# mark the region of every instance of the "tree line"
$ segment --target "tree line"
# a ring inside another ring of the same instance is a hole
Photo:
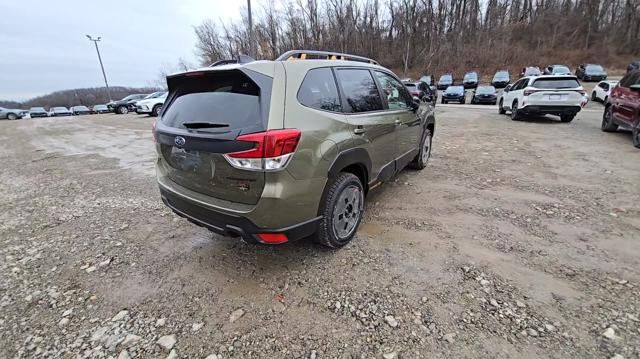
[[[555,63],[574,65],[583,62],[594,62],[621,69],[640,54],[640,0],[356,0],[283,0],[271,2],[262,8],[253,11],[253,32],[249,30],[246,10],[240,21],[225,23],[208,20],[194,28],[197,37],[196,50],[202,65],[208,65],[220,59],[232,58],[240,54],[250,54],[259,59],[273,59],[283,52],[293,49],[310,49],[346,52],[373,58],[383,65],[406,75],[418,75],[426,72],[438,74],[444,71],[462,72],[467,70],[492,71],[503,67],[514,71],[526,65],[543,66]]]
[[[58,91],[45,95],[33,98],[22,103],[14,101],[0,101],[0,107],[11,108],[18,108],[27,109],[31,107],[42,107],[47,108],[59,106],[68,107],[79,105],[91,106],[99,104],[105,104],[109,102],[109,98],[105,87],[99,87],[95,88],[83,88]],[[116,101],[131,94],[151,93],[160,90],[156,87],[146,87],[138,88],[117,86],[117,87],[109,87],[112,100]]]

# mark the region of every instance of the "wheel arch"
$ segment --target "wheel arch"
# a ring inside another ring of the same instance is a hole
[[[348,172],[357,176],[361,181],[366,194],[368,191],[368,182],[369,184],[372,163],[368,152],[362,148],[354,148],[343,151],[338,154],[328,170],[328,178],[332,179],[337,177],[340,172]]]

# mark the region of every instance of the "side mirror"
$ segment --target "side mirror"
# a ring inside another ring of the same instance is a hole
[[[630,86],[630,90],[635,91],[640,91],[640,84],[635,84]]]

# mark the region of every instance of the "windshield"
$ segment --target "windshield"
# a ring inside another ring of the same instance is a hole
[[[68,111],[68,109],[64,107],[55,107],[54,106],[53,111],[58,112],[64,112]]]
[[[439,82],[452,82],[452,75],[448,74],[441,76]]]
[[[530,76],[541,75],[541,71],[537,68],[533,67],[530,67],[526,69],[524,74],[526,75],[524,76]]]
[[[150,99],[159,97],[165,93],[163,92],[156,92],[145,96],[144,99]]]
[[[495,87],[491,86],[481,86],[477,88],[476,93],[479,94],[493,94],[496,92]]]
[[[129,95],[127,96],[120,101],[130,100],[135,98],[137,98],[135,97],[139,95]]]
[[[477,73],[473,72],[465,74],[464,79],[464,81],[472,81],[477,80]]]
[[[95,104],[94,109],[105,109],[108,107],[105,105],[96,105]]]
[[[428,84],[426,85],[431,85],[432,78],[430,77],[432,76],[423,76],[419,79],[422,81],[426,83]]]
[[[587,65],[586,67],[586,71],[589,72],[599,73],[604,72],[604,70],[602,66],[598,65]]]
[[[556,65],[555,67],[554,65],[553,72],[554,74],[559,73],[571,73],[570,69],[568,67],[561,65]]]
[[[40,112],[45,111],[43,107],[33,107],[29,109],[31,110],[29,111],[34,111],[34,112],[38,111]]]
[[[75,106],[74,109],[77,110],[89,110],[88,107],[84,106]]]
[[[506,71],[498,71],[494,76],[494,80],[509,80],[509,73]]]
[[[559,89],[576,88],[580,87],[580,85],[577,80],[578,79],[572,78],[565,78],[560,77],[556,78],[546,78],[535,80],[531,86],[535,88],[544,89]]]
[[[445,92],[448,93],[452,93],[456,94],[463,93],[464,91],[464,87],[462,86],[449,86],[446,90]]]

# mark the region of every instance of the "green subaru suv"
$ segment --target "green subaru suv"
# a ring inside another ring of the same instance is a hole
[[[253,61],[242,56],[236,61],[221,61],[207,68],[167,76],[168,97],[153,130],[157,153],[157,177],[163,202],[179,215],[200,226],[224,235],[239,236],[250,242],[276,244],[312,236],[326,246],[337,248],[345,245],[353,238],[363,216],[364,200],[369,190],[390,179],[407,166],[417,169],[424,169],[430,157],[435,121],[432,106],[413,98],[394,74],[372,60],[352,55],[315,51],[289,51],[274,61]]]

